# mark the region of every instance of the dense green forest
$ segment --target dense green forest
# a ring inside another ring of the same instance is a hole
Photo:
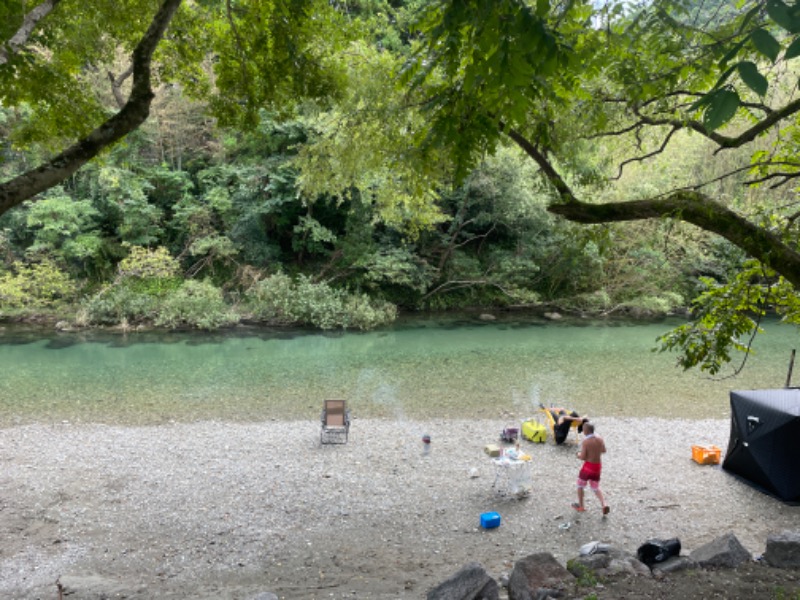
[[[609,314],[650,315],[691,308],[693,321],[663,338],[663,347],[680,349],[682,364],[716,371],[757,327],[758,315],[775,308],[793,323],[799,316],[795,287],[800,281],[794,180],[800,169],[795,157],[800,8],[779,0],[618,2],[495,0],[294,0],[25,2],[12,0],[0,8],[0,310],[2,318],[57,319],[74,326],[219,328],[242,322],[367,329],[390,322],[401,311],[526,307]]]

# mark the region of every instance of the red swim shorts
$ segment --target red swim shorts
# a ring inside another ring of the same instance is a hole
[[[585,481],[599,482],[601,473],[602,465],[601,463],[593,463],[586,461],[583,465],[579,473],[578,478],[579,481],[587,482]]]

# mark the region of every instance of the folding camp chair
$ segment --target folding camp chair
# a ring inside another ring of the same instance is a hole
[[[331,443],[346,443],[348,438],[350,422],[350,415],[349,411],[346,407],[346,401],[342,400],[325,400],[321,417],[321,435],[320,440],[322,444]]]

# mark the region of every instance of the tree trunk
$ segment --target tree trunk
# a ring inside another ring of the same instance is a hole
[[[85,137],[49,161],[0,185],[0,215],[38,194],[62,182],[104,149],[138,128],[148,117],[153,94],[151,83],[151,63],[153,53],[182,0],[164,0],[163,4],[132,54],[133,72],[133,85],[129,99],[121,110]]]
[[[20,49],[26,44],[39,21],[45,17],[53,10],[60,0],[47,0],[34,8],[24,16],[22,24],[8,42],[0,45],[0,66],[8,62],[10,55],[18,53]]]

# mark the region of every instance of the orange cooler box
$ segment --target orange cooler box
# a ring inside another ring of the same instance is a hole
[[[721,449],[715,446],[706,446],[692,445],[692,460],[701,465],[718,464],[720,461]]]

